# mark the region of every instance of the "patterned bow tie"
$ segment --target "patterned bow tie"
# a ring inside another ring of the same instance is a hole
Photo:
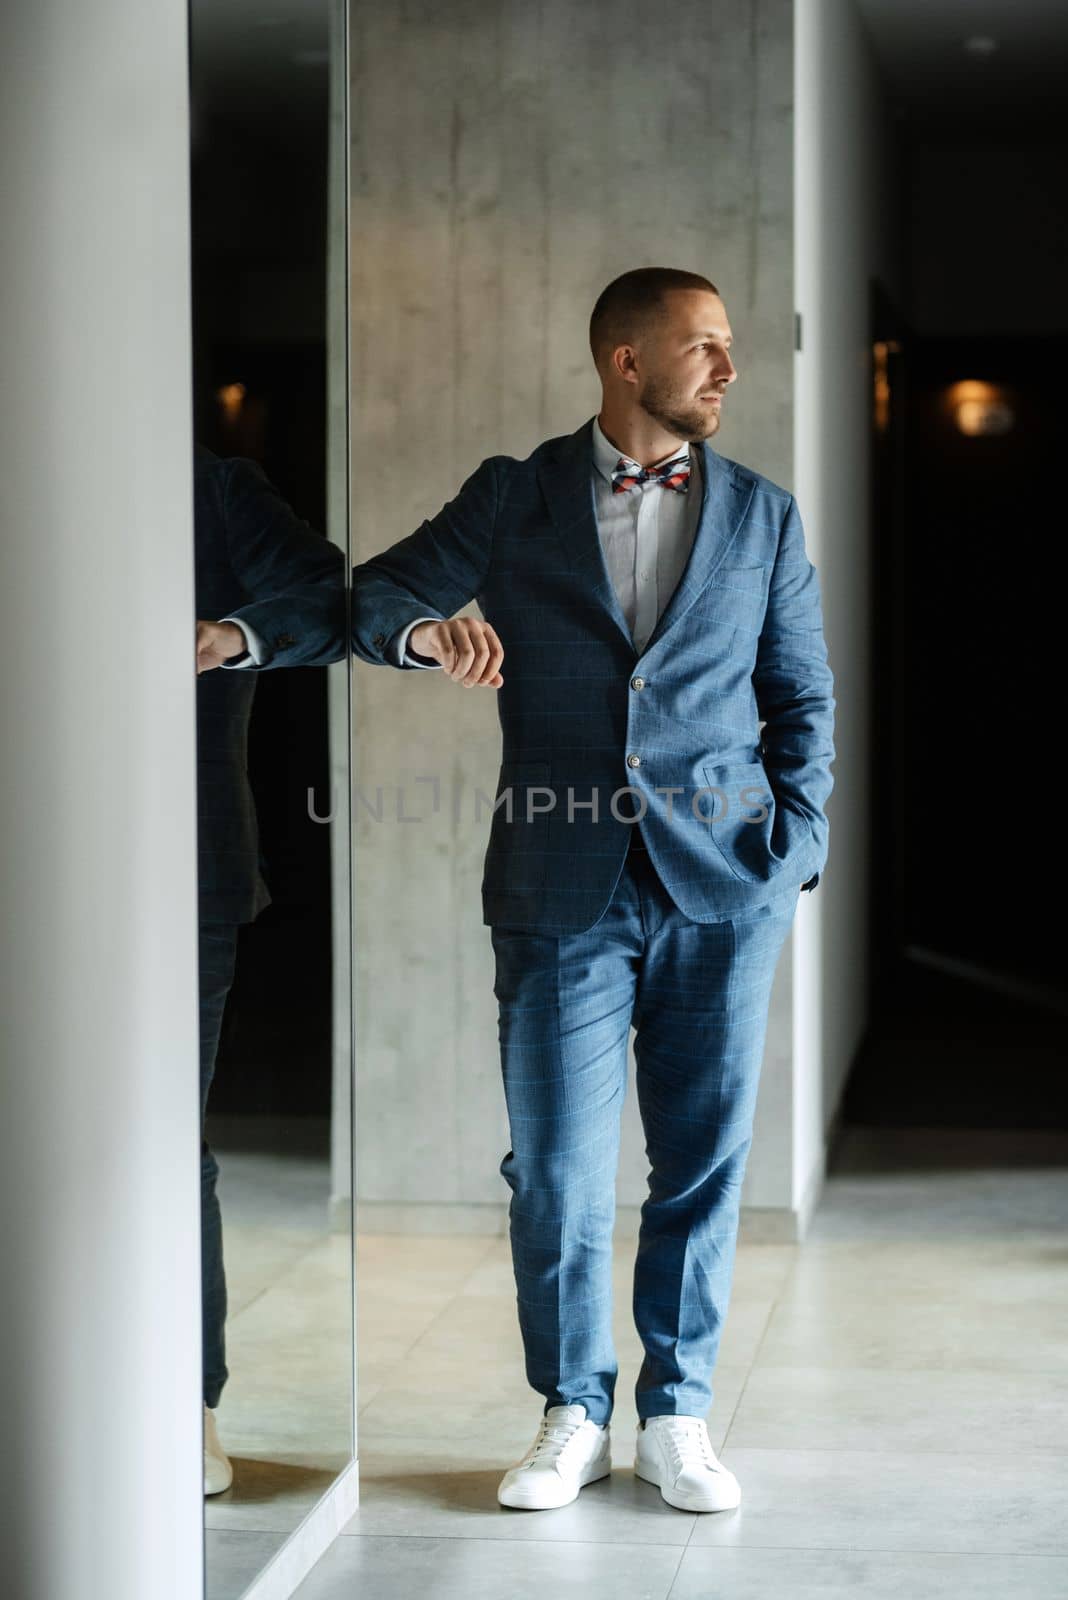
[[[689,453],[685,453],[655,467],[643,468],[631,458],[621,455],[612,474],[613,493],[625,492],[648,481],[685,493],[688,489],[691,470]]]

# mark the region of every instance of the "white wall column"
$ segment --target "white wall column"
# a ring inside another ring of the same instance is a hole
[[[0,74],[0,162],[4,261],[0,297],[4,390],[0,477],[3,536],[0,584],[0,847],[3,853],[4,956],[0,976],[3,1025],[0,1205],[3,1235],[0,1365],[5,1380],[2,1505],[4,1593],[25,1600],[191,1600],[202,1592],[198,1062],[186,4],[181,0],[15,0],[5,8]]]
[[[900,247],[894,199],[893,144],[883,88],[856,0],[808,0],[794,6],[794,236],[795,304],[801,316],[802,342],[794,366],[794,489],[805,524],[809,553],[820,572],[826,637],[836,696],[834,788],[829,800],[830,846],[827,869],[812,896],[802,895],[794,930],[792,1175],[794,1207],[803,1227],[822,1184],[829,1135],[867,1019],[868,997],[870,678],[868,631],[871,612],[870,451],[871,408],[870,287],[875,276],[891,291],[898,290]]]

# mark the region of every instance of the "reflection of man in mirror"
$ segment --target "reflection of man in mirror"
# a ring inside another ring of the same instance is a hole
[[[203,1135],[203,1125],[226,1001],[234,976],[238,926],[253,921],[271,900],[261,869],[256,812],[246,766],[249,721],[258,674],[240,669],[267,654],[265,644],[249,623],[244,629],[226,619],[237,606],[271,597],[277,622],[271,633],[271,667],[323,664],[346,653],[339,647],[327,651],[301,627],[296,613],[311,592],[318,596],[323,608],[318,617],[334,615],[330,631],[342,637],[345,624],[344,553],[298,517],[251,459],[221,459],[198,444],[194,458],[195,596],[198,619],[197,628],[197,740],[202,1270],[205,1493],[218,1493],[232,1482],[232,1467],[220,1444],[213,1414],[228,1376],[225,1355],[226,1290],[220,1209],[216,1192],[217,1162]]]

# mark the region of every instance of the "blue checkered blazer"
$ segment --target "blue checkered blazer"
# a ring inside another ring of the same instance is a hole
[[[591,418],[573,433],[548,440],[523,461],[502,454],[485,459],[442,510],[401,541],[353,569],[351,649],[367,663],[397,665],[390,647],[398,631],[419,616],[451,617],[473,598],[503,643],[502,687],[495,693],[502,731],[502,762],[495,796],[484,797],[490,832],[482,885],[484,922],[555,933],[587,930],[603,914],[622,868],[635,810],[654,866],[680,909],[698,923],[778,914],[818,881],[827,856],[834,706],[816,569],[807,556],[799,511],[791,493],[703,444],[703,497],[697,533],[683,577],[639,656],[603,562],[594,509]]]
[[[244,600],[243,613],[256,614],[258,594],[266,613],[258,621],[268,634],[273,667],[319,664],[345,654],[343,649],[316,650],[316,642],[285,630],[286,612],[316,598],[317,633],[345,638],[345,555],[296,514],[252,459],[219,457],[198,443],[194,461],[195,600],[198,617],[214,619],[228,614]],[[259,845],[258,821],[247,769],[248,732],[256,685],[254,672],[224,669],[201,673],[196,677],[199,918],[202,923],[244,923],[254,920],[271,901]]]

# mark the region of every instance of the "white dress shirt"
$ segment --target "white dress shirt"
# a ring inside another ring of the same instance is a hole
[[[604,562],[639,654],[644,650],[660,616],[677,587],[689,557],[699,518],[702,495],[701,451],[696,452],[683,440],[660,462],[688,454],[692,473],[686,493],[648,481],[619,494],[614,492],[611,477],[622,453],[608,441],[595,417],[593,424],[593,450],[596,515]]]
[[[260,665],[265,657],[266,653],[261,636],[248,622],[230,615],[218,619],[220,623],[231,622],[238,626],[245,639],[246,647],[245,654],[221,663],[222,667],[237,670],[254,665]]]
[[[622,454],[606,437],[595,416],[592,427],[593,480],[597,528],[606,569],[639,654],[643,651],[661,614],[676,589],[689,557],[699,518],[703,488],[701,453],[682,440],[662,461],[688,454],[692,471],[688,489],[685,493],[648,481],[616,494],[611,476]],[[442,617],[418,617],[396,633],[388,646],[395,664],[440,669],[440,663],[407,650],[410,632],[424,621],[437,622]],[[247,637],[251,660],[234,664],[246,666],[263,658],[261,641],[240,619],[223,618],[239,622]]]

